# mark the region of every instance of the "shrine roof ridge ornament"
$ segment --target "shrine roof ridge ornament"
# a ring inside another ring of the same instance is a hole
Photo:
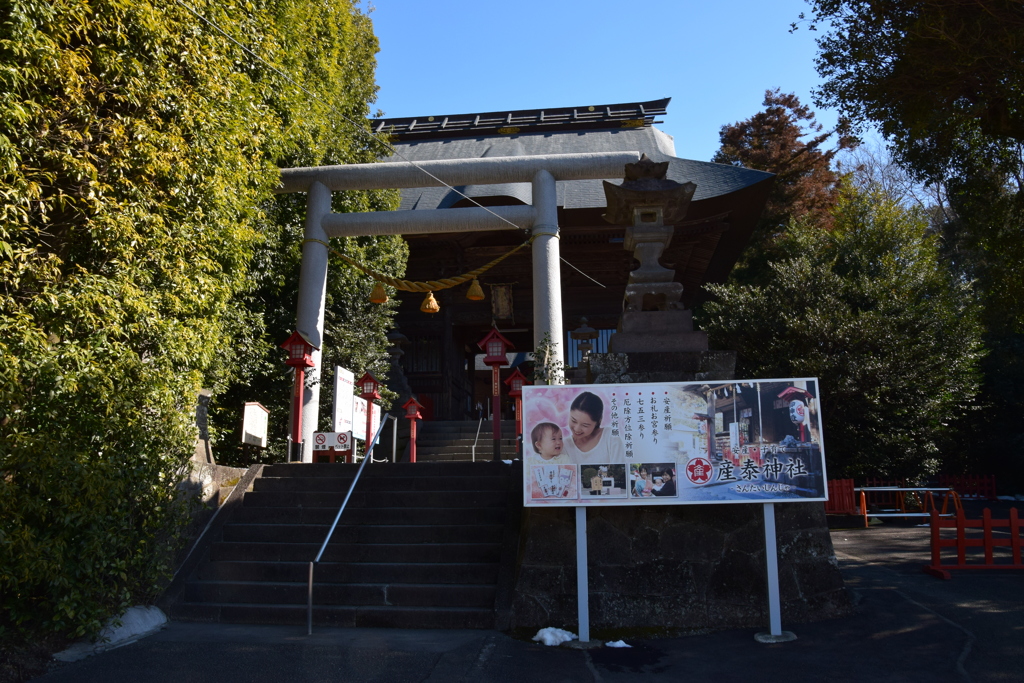
[[[670,97],[641,103],[628,103],[467,114],[375,119],[369,121],[373,133],[389,133],[393,142],[474,136],[529,134],[562,131],[645,127],[661,122],[656,117],[666,115]]]

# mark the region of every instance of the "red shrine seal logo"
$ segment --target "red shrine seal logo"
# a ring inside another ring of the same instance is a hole
[[[708,460],[698,457],[690,460],[685,468],[686,475],[690,482],[698,485],[707,483],[710,479],[712,471],[712,465]]]

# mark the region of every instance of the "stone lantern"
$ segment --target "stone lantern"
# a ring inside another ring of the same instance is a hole
[[[624,182],[620,185],[604,182],[608,210],[604,217],[610,223],[626,226],[624,248],[630,251],[640,264],[630,275],[626,289],[624,308],[617,333],[612,336],[609,345],[609,352],[703,351],[708,349],[706,333],[693,331],[692,314],[681,303],[683,284],[674,281],[675,271],[661,265],[660,258],[671,242],[675,231],[674,225],[683,219],[697,186],[692,182],[680,183],[667,178],[668,162],[656,163],[644,155],[636,164],[626,164]]]

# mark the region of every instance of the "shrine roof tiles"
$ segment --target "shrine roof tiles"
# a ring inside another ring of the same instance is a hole
[[[585,130],[544,133],[463,137],[393,143],[402,157],[393,157],[387,161],[448,159],[592,152],[636,151],[647,154],[654,161],[669,161],[668,177],[679,182],[693,181],[697,186],[693,202],[725,195],[767,180],[772,174],[743,168],[675,157],[673,139],[655,127],[646,126],[608,130]],[[558,181],[558,204],[567,210],[605,207],[604,191],[601,180]],[[451,207],[463,198],[447,188],[403,189],[400,209],[430,209]],[[532,196],[530,184],[520,184],[460,187],[456,189],[473,198],[506,196],[528,204]],[[607,179],[617,183],[623,181],[621,177]]]
[[[646,102],[559,108],[400,118],[374,119],[369,122],[375,133],[389,132],[393,143],[417,140],[508,134],[641,127],[659,123],[655,117],[665,114],[670,98]]]

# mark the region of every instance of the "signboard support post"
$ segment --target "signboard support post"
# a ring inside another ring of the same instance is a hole
[[[767,573],[770,633],[759,633],[755,635],[756,641],[764,643],[777,643],[795,640],[796,636],[791,632],[782,630],[781,619],[781,604],[779,588],[777,548],[774,503],[763,503],[765,534],[765,553],[767,565]]]
[[[575,510],[576,528],[576,551],[577,573],[578,607],[578,618],[579,640],[582,644],[590,641],[589,625],[588,559],[586,520],[586,506],[576,506]]]

